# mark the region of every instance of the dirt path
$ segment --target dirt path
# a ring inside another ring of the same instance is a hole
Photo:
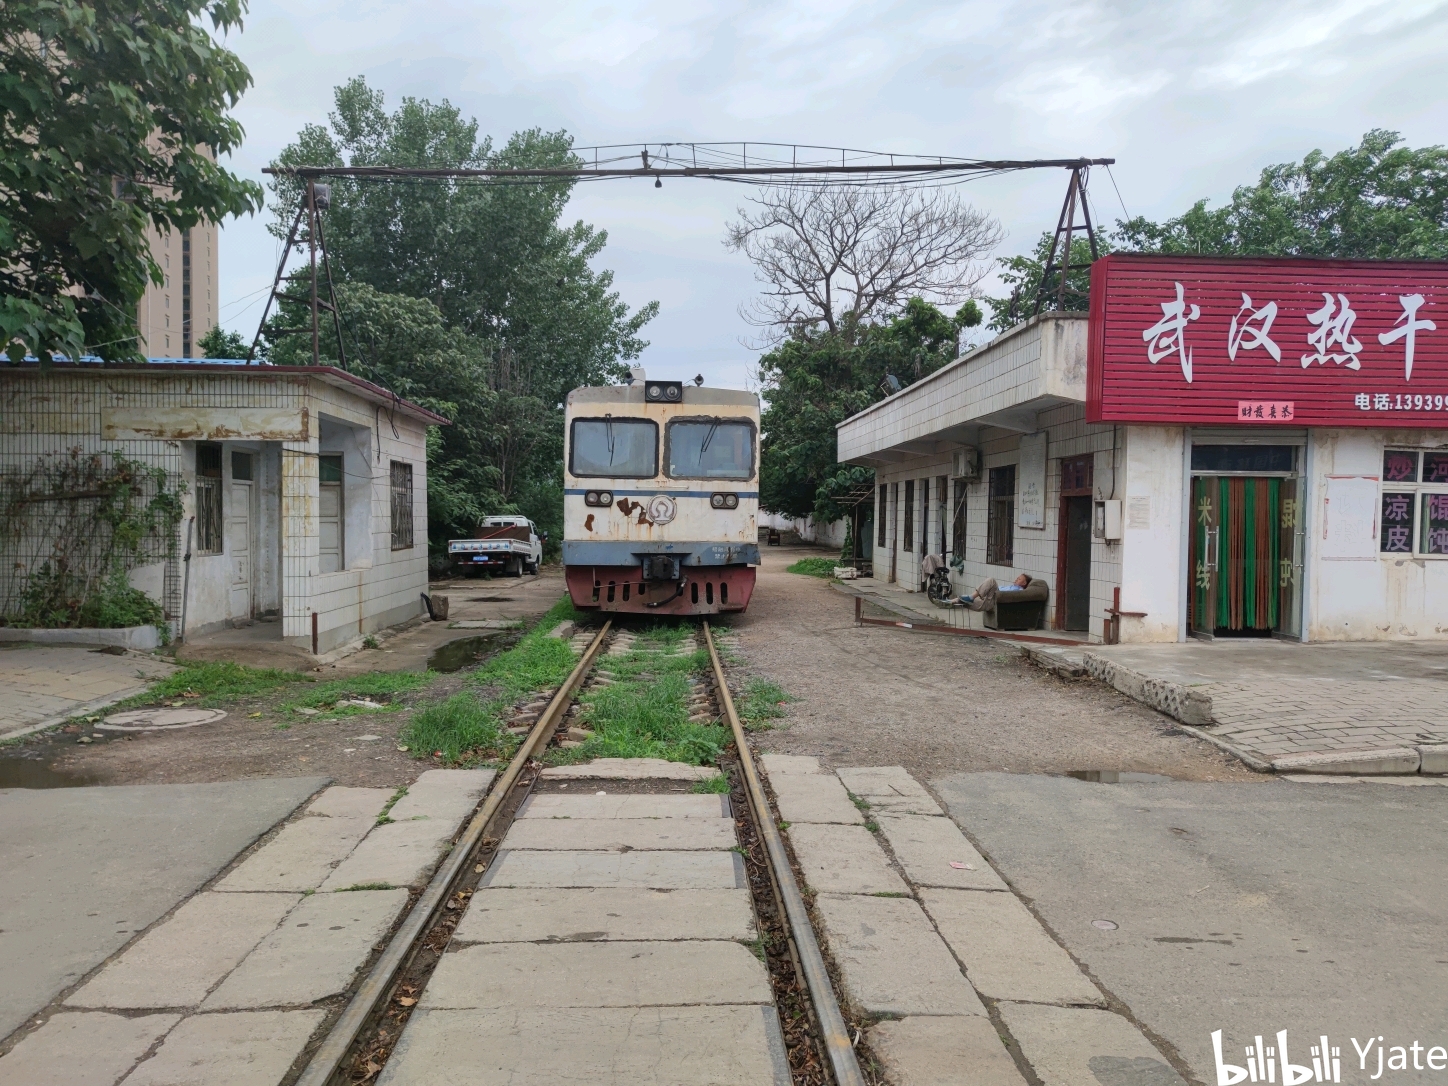
[[[1218,750],[1177,730],[1171,720],[1092,681],[1067,682],[1038,670],[1010,647],[989,640],[853,625],[852,601],[823,580],[784,572],[799,557],[823,555],[824,550],[764,548],[764,562],[748,613],[735,621],[748,671],[770,678],[800,700],[788,706],[788,726],[761,736],[760,748],[773,752],[817,755],[831,765],[902,765],[925,779],[967,770],[1060,774],[1075,770],[1144,771],[1190,780],[1264,780]]]
[[[445,698],[463,687],[465,676],[460,672],[440,675],[400,696],[397,711],[364,713],[335,719],[331,714],[303,715],[284,707],[307,693],[307,686],[293,683],[272,692],[225,703],[226,717],[214,723],[183,730],[123,735],[74,726],[37,736],[7,750],[7,757],[23,757],[39,774],[56,775],[73,784],[159,784],[209,782],[260,777],[323,775],[342,785],[374,787],[406,785],[435,764],[398,750],[397,736],[415,707]],[[440,647],[476,637],[475,653],[455,662],[470,670],[482,659],[512,642],[511,634],[488,630],[453,628],[442,622],[416,625],[384,638],[381,650],[362,650],[305,676],[320,684],[374,673],[423,672]],[[450,622],[495,619],[532,619],[554,605],[565,591],[560,567],[546,567],[540,577],[514,580],[462,580],[432,589],[451,598]],[[275,666],[276,662],[258,654],[249,656],[243,644],[230,657],[251,666]],[[81,735],[97,737],[87,746],[77,743]]]

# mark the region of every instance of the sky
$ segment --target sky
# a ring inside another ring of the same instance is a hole
[[[579,145],[672,141],[770,141],[979,158],[1115,157],[1116,166],[1091,174],[1090,199],[1099,219],[1176,216],[1201,197],[1219,204],[1268,165],[1353,146],[1372,127],[1398,130],[1413,147],[1448,142],[1448,96],[1440,73],[1448,48],[1448,0],[1176,0],[854,3],[837,0],[778,0],[772,3],[417,0],[252,0],[244,28],[226,39],[251,70],[255,83],[235,111],[248,136],[229,167],[252,179],[306,123],[325,123],[334,87],[359,73],[394,106],[405,96],[451,101],[499,143],[519,128],[565,129]],[[721,181],[622,181],[579,185],[565,214],[607,231],[608,245],[594,266],[614,270],[619,295],[633,307],[659,300],[641,363],[655,377],[687,379],[700,372],[711,386],[754,388],[757,333],[739,313],[761,290],[746,256],[725,251],[723,230],[751,190]],[[972,181],[957,191],[999,219],[1007,234],[994,257],[1024,252],[1057,221],[1068,175],[1056,169]],[[220,250],[221,324],[252,336],[275,268],[279,244],[265,230],[268,213],[223,224]]]

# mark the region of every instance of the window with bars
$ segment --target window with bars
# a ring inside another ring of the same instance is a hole
[[[222,453],[221,445],[199,443],[196,447],[196,497],[195,504],[196,526],[196,553],[203,555],[221,554],[223,550]]]
[[[989,469],[989,500],[987,518],[987,563],[1001,565],[1012,565],[1015,510],[1016,464]]]
[[[903,549],[908,552],[914,549],[914,536],[915,480],[907,480],[904,484],[904,510]]]
[[[1448,452],[1438,451],[1389,449],[1384,454],[1383,485],[1380,512],[1380,552],[1386,555],[1401,555],[1421,557],[1448,557]]]
[[[966,521],[967,481],[963,479],[955,479],[953,483],[953,494],[952,503],[954,512],[952,530],[951,551],[953,556],[963,558],[965,554],[967,519]]]
[[[391,521],[392,550],[407,549],[414,546],[413,475],[412,464],[393,460],[390,465]]]

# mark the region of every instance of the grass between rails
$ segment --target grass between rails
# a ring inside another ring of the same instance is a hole
[[[573,762],[600,757],[655,758],[692,764],[712,764],[728,740],[727,730],[716,722],[690,721],[691,676],[704,673],[710,665],[707,650],[671,654],[698,630],[693,624],[680,623],[652,627],[638,632],[628,653],[607,658],[604,667],[614,675],[612,685],[593,687],[582,696],[580,722],[596,733],[579,747],[550,753],[550,762]]]
[[[777,684],[768,680],[753,678],[746,681],[735,704],[741,723],[747,731],[766,731],[775,727],[772,721],[785,717],[784,705],[797,699]]]
[[[502,715],[523,695],[559,687],[578,661],[567,640],[546,636],[560,621],[583,618],[566,596],[545,614],[513,647],[491,659],[469,676],[469,686],[482,686],[482,692],[466,689],[416,712],[398,737],[416,758],[438,756],[448,765],[471,765],[510,757],[520,741],[505,730]]]
[[[798,560],[786,568],[786,572],[829,579],[834,577],[834,568],[839,564],[837,559],[822,557],[810,557]]]

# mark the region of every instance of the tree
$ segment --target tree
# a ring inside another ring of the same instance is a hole
[[[766,404],[762,417],[760,505],[769,510],[795,517],[812,515],[821,520],[833,520],[842,515],[834,499],[861,477],[859,469],[837,463],[836,425],[888,394],[887,375],[914,381],[956,358],[959,329],[980,324],[981,310],[970,301],[952,319],[919,298],[911,298],[900,315],[887,322],[858,329],[855,343],[839,333],[816,328],[799,330],[759,360]]]
[[[1117,221],[1115,231],[1097,233],[1098,250],[1224,256],[1285,256],[1372,259],[1448,259],[1448,150],[1438,145],[1420,149],[1404,147],[1399,133],[1374,129],[1365,134],[1358,146],[1329,156],[1315,149],[1299,163],[1277,164],[1264,169],[1255,185],[1237,187],[1227,205],[1211,210],[1203,198],[1181,215],[1158,223],[1142,217]],[[1038,240],[1031,254],[1000,259],[1000,277],[1013,291],[1008,297],[986,299],[992,310],[991,328],[1002,332],[1030,316],[1053,235],[1047,232]],[[1089,270],[1070,272],[1066,310],[1086,310]],[[1088,263],[1091,255],[1085,239],[1074,240],[1072,262]],[[1057,308],[1054,292],[1044,300],[1043,311]]]
[[[197,343],[204,357],[215,359],[246,359],[251,343],[239,333],[223,329],[219,324],[211,328]]]
[[[1000,258],[998,276],[1008,290],[1006,297],[985,299],[992,315],[987,327],[996,332],[1004,332],[1032,316],[1053,241],[1053,232],[1045,232],[1038,240],[1031,254]],[[1082,236],[1072,240],[1069,264],[1084,265],[1068,272],[1064,307],[1059,305],[1060,299],[1056,289],[1060,280],[1053,274],[1047,294],[1041,297],[1041,311],[1058,310],[1082,312],[1088,310],[1091,254],[1090,242]],[[1097,249],[1101,256],[1113,250],[1113,240],[1103,232],[1097,232]],[[1069,263],[1058,250],[1057,265]]]
[[[758,210],[739,209],[739,220],[728,226],[724,245],[732,252],[743,252],[756,264],[756,278],[766,286],[763,297],[742,313],[774,342],[816,324],[851,339],[870,322],[889,319],[912,296],[929,295],[954,305],[968,299],[987,269],[978,263],[1004,236],[996,219],[963,203],[954,193],[889,186],[793,187],[766,190],[752,201]]]
[[[163,273],[151,256],[146,229],[177,230],[261,208],[262,189],[218,166],[214,158],[239,146],[243,129],[228,113],[252,80],[245,66],[197,23],[204,14],[219,33],[240,27],[245,0],[9,0],[0,7],[0,107],[5,119],[5,150],[0,155],[0,338],[14,362],[27,351],[46,360],[60,352],[73,358],[90,350],[107,359],[138,358],[136,308],[149,282],[162,283]]]
[[[388,182],[335,180],[323,225],[337,286],[344,341],[351,369],[453,420],[429,440],[429,533],[436,552],[449,538],[471,533],[483,514],[523,512],[559,539],[562,514],[562,402],[572,388],[619,378],[646,344],[638,333],[659,307],[653,302],[632,313],[612,289],[612,273],[591,267],[606,243],[606,234],[583,223],[560,223],[571,187],[569,183]],[[500,150],[451,104],[407,98],[389,114],[382,95],[358,78],[337,89],[328,127],[308,125],[278,159],[277,165],[377,165],[443,167],[559,165],[573,160],[569,136],[532,130],[514,134]],[[310,312],[290,301],[268,328],[266,346],[272,362],[310,362],[310,337],[280,336],[278,329],[309,324]],[[275,233],[288,231],[303,191],[296,178],[281,176],[274,185]],[[336,354],[329,327],[321,340],[329,360]],[[306,295],[311,286],[295,278],[287,293]]]
[[[1316,149],[1300,162],[1274,165],[1263,170],[1256,185],[1236,188],[1229,204],[1211,211],[1203,199],[1182,215],[1158,224],[1140,217],[1118,224],[1117,246],[1144,252],[1226,255],[1274,255],[1371,259],[1442,259],[1448,255],[1448,150],[1438,145],[1416,150],[1403,146],[1399,133],[1375,129],[1365,134],[1359,146],[1328,156]]]

